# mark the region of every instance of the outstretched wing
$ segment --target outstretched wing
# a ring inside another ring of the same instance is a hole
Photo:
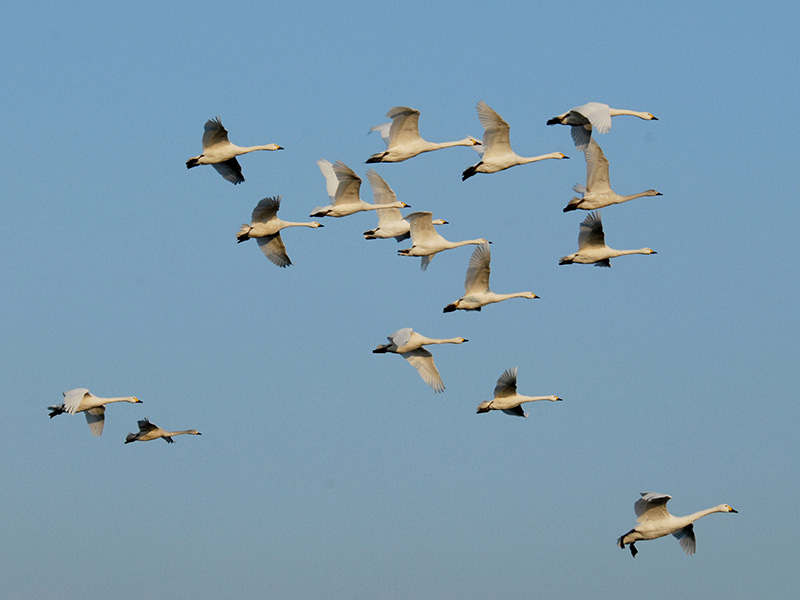
[[[477,109],[480,121],[484,129],[484,134],[482,142],[484,149],[484,158],[489,160],[492,156],[505,154],[511,151],[509,139],[509,125],[501,116],[483,101],[479,101],[477,105]]]
[[[264,223],[274,218],[279,210],[281,201],[281,196],[263,198],[252,211],[251,220],[252,223]]]
[[[578,241],[579,249],[583,249],[587,247],[598,246],[605,246],[603,227],[600,214],[600,211],[594,211],[589,214],[581,224],[579,230],[579,236]]]
[[[465,294],[489,291],[490,266],[491,256],[489,244],[485,241],[482,245],[477,246],[470,259],[465,280]]]
[[[402,353],[401,356],[411,364],[419,373],[422,378],[436,393],[440,393],[444,391],[445,387],[438,371],[434,363],[432,354],[427,350],[423,348],[419,348],[410,352]]]
[[[634,507],[637,518],[637,522],[642,522],[654,520],[660,520],[668,518],[670,515],[666,507],[667,502],[671,499],[671,496],[664,494],[648,492],[642,492],[640,499],[636,501]]]
[[[386,115],[392,119],[389,135],[390,140],[387,148],[412,142],[418,141],[420,137],[418,127],[419,111],[408,107],[392,107]]]
[[[204,151],[220,143],[229,143],[228,137],[228,133],[221,123],[220,117],[219,116],[214,119],[210,119],[205,123],[202,143]]]
[[[498,379],[494,391],[494,398],[500,398],[515,395],[517,390],[517,376],[518,366],[505,371]]]
[[[693,524],[690,524],[672,534],[675,538],[679,540],[680,545],[687,555],[692,555],[695,553],[696,545],[696,540],[693,528]]]
[[[83,399],[89,392],[89,390],[85,388],[77,388],[75,389],[63,392],[64,400],[64,410],[71,414],[75,414],[78,410]]]
[[[263,254],[274,264],[280,267],[284,268],[292,264],[286,251],[285,245],[282,240],[279,232],[272,235],[256,238],[258,244]]]
[[[235,185],[245,181],[240,164],[235,157],[220,163],[213,163],[212,165],[219,174],[225,179]]]
[[[600,193],[610,191],[609,172],[609,163],[599,145],[592,139],[589,143],[585,153],[585,157],[587,165],[587,182],[586,186],[588,190],[594,193]]]
[[[101,436],[104,428],[104,417],[105,409],[104,405],[99,407],[91,408],[84,412],[86,420],[92,434],[97,437]]]

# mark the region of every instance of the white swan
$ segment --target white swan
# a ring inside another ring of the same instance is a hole
[[[537,295],[529,291],[506,294],[493,293],[489,288],[490,266],[491,256],[489,244],[485,243],[477,247],[473,253],[468,266],[465,282],[465,294],[459,299],[443,308],[444,313],[460,310],[480,311],[483,306],[512,298],[521,298],[536,299]]]
[[[64,403],[48,407],[50,418],[65,413],[74,414],[83,411],[91,432],[95,436],[102,435],[104,424],[105,405],[109,403],[122,402],[139,403],[143,402],[134,396],[104,398],[93,395],[85,388],[78,388],[63,392]]]
[[[667,502],[671,499],[669,495],[642,491],[640,499],[636,501],[634,506],[637,517],[638,525],[617,540],[617,545],[623,549],[627,543],[634,559],[638,551],[635,546],[635,542],[642,540],[651,540],[671,534],[678,539],[683,550],[689,555],[694,555],[696,546],[696,540],[693,528],[693,522],[702,517],[716,512],[727,513],[738,513],[730,505],[723,504],[680,517],[671,515],[666,506]]]
[[[324,226],[317,222],[290,222],[280,219],[276,216],[281,204],[281,196],[263,198],[252,211],[251,224],[243,224],[236,235],[238,244],[252,238],[255,238],[263,254],[273,263],[280,267],[286,267],[292,263],[287,254],[285,246],[280,235],[280,231],[289,227],[303,227],[318,228]]]
[[[526,396],[517,393],[517,375],[518,367],[505,370],[498,380],[494,392],[494,397],[492,401],[485,401],[479,404],[477,408],[477,414],[486,413],[492,410],[500,410],[508,415],[524,417],[529,415],[522,410],[521,404],[528,402],[544,400],[553,401],[560,401],[563,399],[555,395],[543,396]]]
[[[175,443],[171,437],[183,434],[198,435],[202,434],[198,431],[193,429],[189,430],[176,431],[172,432],[163,429],[150,422],[146,416],[144,419],[137,421],[139,429],[139,433],[129,433],[126,437],[125,444],[137,441],[147,441],[162,438],[168,443]]]
[[[410,206],[402,202],[396,201],[380,205],[370,204],[360,199],[359,194],[362,180],[346,165],[339,160],[334,165],[322,158],[317,163],[326,180],[328,194],[331,199],[331,204],[323,207],[316,207],[309,216],[314,217],[342,217],[365,211],[389,208],[404,208]]]
[[[419,111],[408,107],[392,107],[386,116],[392,119],[392,123],[385,123],[372,128],[369,132],[378,131],[386,144],[388,150],[372,155],[365,163],[392,162],[400,162],[416,156],[422,153],[455,146],[473,146],[481,144],[480,140],[470,137],[455,141],[438,143],[429,142],[421,138],[418,128]]]
[[[198,156],[190,158],[186,163],[188,169],[201,165],[211,164],[222,177],[234,184],[238,184],[244,181],[240,164],[236,161],[236,156],[259,150],[271,151],[284,149],[275,144],[241,147],[229,142],[227,130],[222,125],[219,117],[207,121],[204,127],[203,143],[203,153]]]
[[[552,118],[547,121],[547,125],[563,124],[571,126],[571,134],[576,147],[580,151],[584,151],[588,145],[593,129],[603,134],[607,133],[611,127],[611,117],[623,115],[635,116],[645,120],[659,120],[650,113],[645,112],[611,108],[606,104],[595,102],[591,102],[571,109],[563,114]]]
[[[580,225],[578,242],[579,248],[578,252],[562,257],[558,265],[577,263],[586,264],[596,264],[594,266],[611,267],[609,259],[624,255],[639,254],[657,254],[653,249],[645,248],[630,250],[617,250],[610,248],[605,244],[603,228],[599,210],[589,214]]]
[[[510,147],[508,123],[496,112],[483,101],[478,101],[477,108],[480,121],[484,129],[483,146],[478,150],[483,152],[481,161],[465,170],[462,174],[462,182],[477,173],[493,173],[507,169],[514,166],[535,162],[547,159],[563,159],[570,158],[560,152],[556,152],[534,157],[523,157],[516,154]]]
[[[410,237],[410,225],[397,208],[378,208],[376,212],[379,219],[378,227],[363,233],[365,239],[383,239],[394,238],[398,243]],[[395,193],[386,182],[374,169],[370,169],[366,174],[370,184],[376,205],[392,204],[397,201]],[[446,220],[436,219],[431,222],[435,225],[447,224]]]
[[[448,343],[459,344],[469,341],[462,337],[443,339],[428,338],[416,332],[411,328],[402,328],[387,337],[389,344],[383,344],[374,349],[372,353],[394,353],[399,354],[417,370],[424,381],[437,393],[443,392],[445,388],[440,375],[434,363],[432,354],[421,346],[433,344],[443,344]]]
[[[417,256],[422,257],[420,269],[425,270],[435,254],[442,251],[470,244],[479,245],[489,242],[483,238],[453,242],[448,241],[435,231],[431,212],[424,211],[412,213],[406,217],[410,225],[410,231],[412,244],[410,248],[398,250],[398,256]]]
[[[590,210],[602,208],[613,204],[617,204],[645,196],[661,196],[660,192],[652,189],[636,194],[624,196],[616,193],[610,188],[609,175],[609,163],[596,141],[592,137],[585,152],[585,157],[587,165],[587,182],[585,187],[577,183],[572,189],[581,195],[581,198],[573,197],[562,212],[569,212],[577,209]]]

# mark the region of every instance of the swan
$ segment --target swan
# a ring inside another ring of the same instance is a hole
[[[292,264],[288,256],[280,234],[281,229],[292,227],[304,227],[319,228],[324,226],[317,222],[290,222],[279,219],[276,215],[280,207],[281,196],[262,198],[252,212],[250,224],[243,224],[236,235],[238,244],[252,238],[255,238],[262,252],[271,262],[280,267],[286,267]]]
[[[540,298],[535,294],[528,291],[506,294],[493,293],[489,288],[490,266],[491,257],[489,243],[484,243],[477,247],[473,253],[468,266],[465,282],[465,294],[459,299],[448,305],[442,311],[446,313],[461,310],[480,311],[483,306],[512,298],[526,298],[531,299]]]
[[[445,388],[440,375],[434,363],[432,354],[422,346],[426,345],[451,343],[460,344],[469,341],[462,337],[443,339],[428,338],[416,332],[411,328],[402,328],[387,337],[389,344],[380,345],[372,351],[377,354],[386,353],[394,353],[399,354],[417,370],[424,381],[437,393],[443,392]]]
[[[105,405],[110,403],[121,402],[141,403],[142,401],[133,396],[104,398],[93,395],[85,388],[76,388],[62,393],[64,397],[64,403],[48,407],[50,418],[65,413],[74,414],[83,411],[92,435],[98,437],[102,435],[104,424]]]
[[[511,150],[509,138],[509,125],[502,117],[484,102],[480,100],[477,105],[477,109],[480,121],[484,129],[483,145],[481,149],[483,152],[481,161],[465,170],[462,174],[462,182],[477,173],[493,173],[507,169],[514,166],[535,162],[547,159],[565,159],[570,158],[560,152],[556,152],[534,157],[521,157]]]
[[[477,414],[483,413],[487,413],[491,410],[500,410],[506,414],[514,416],[527,417],[528,413],[523,412],[521,404],[528,402],[544,400],[555,401],[560,401],[563,399],[555,395],[543,396],[526,396],[517,393],[517,374],[518,368],[514,367],[503,372],[497,381],[494,391],[494,397],[492,401],[485,401],[479,404],[477,408]]]
[[[603,228],[599,210],[589,214],[580,225],[578,242],[579,248],[578,252],[562,257],[558,265],[577,263],[586,264],[596,264],[594,266],[611,267],[609,259],[624,255],[639,254],[657,254],[653,249],[645,248],[630,250],[616,250],[605,245]]]
[[[576,147],[580,151],[584,151],[588,145],[593,129],[603,134],[607,133],[611,127],[611,117],[623,115],[635,116],[644,120],[658,120],[655,116],[647,112],[636,111],[612,108],[605,104],[597,102],[591,102],[574,108],[561,115],[552,118],[547,121],[547,125],[554,125],[559,124],[571,126],[571,134]]]
[[[202,435],[199,431],[193,429],[173,432],[167,431],[150,422],[146,416],[144,419],[137,421],[139,429],[139,433],[129,433],[126,437],[125,444],[137,441],[147,441],[162,438],[168,443],[174,443],[172,436],[184,434],[197,435]]]
[[[421,138],[418,127],[420,111],[407,107],[392,107],[386,116],[392,119],[391,123],[385,123],[372,128],[369,132],[378,131],[386,144],[387,150],[373,155],[367,159],[365,163],[394,162],[400,162],[416,156],[422,153],[455,146],[473,146],[481,144],[480,140],[470,137],[455,141],[438,143],[429,142]]]
[[[469,244],[478,245],[489,243],[483,238],[453,242],[448,241],[437,233],[433,227],[432,212],[413,212],[406,217],[410,225],[410,231],[412,244],[410,248],[398,250],[398,255],[405,256],[421,256],[421,270],[426,270],[435,253]]]
[[[662,196],[660,192],[652,189],[636,194],[625,196],[617,194],[610,188],[609,177],[609,164],[601,148],[594,139],[590,139],[588,146],[585,152],[585,158],[587,165],[587,182],[585,187],[577,183],[572,189],[581,195],[581,198],[573,197],[562,212],[569,212],[577,209],[590,210],[602,208],[613,204],[617,204],[645,196]]]
[[[671,534],[678,539],[683,550],[689,555],[694,555],[696,546],[696,540],[693,528],[693,522],[702,517],[716,512],[727,513],[739,513],[726,503],[685,516],[674,516],[669,513],[666,504],[671,499],[670,495],[648,492],[641,492],[641,498],[636,501],[634,506],[637,517],[638,525],[617,540],[617,545],[623,549],[627,543],[634,559],[638,551],[635,546],[635,542],[642,540],[651,540]]]
[[[363,233],[365,239],[383,239],[394,238],[398,243],[410,237],[410,225],[397,208],[378,208],[376,212],[379,219],[378,227]],[[370,183],[376,205],[391,204],[396,202],[396,196],[394,192],[386,182],[373,168],[367,172],[367,177]],[[435,225],[443,225],[449,222],[440,219],[436,219],[431,222]]]
[[[272,151],[284,149],[275,144],[241,147],[229,142],[227,130],[222,125],[219,117],[206,121],[204,128],[203,143],[203,153],[198,156],[188,159],[186,165],[188,170],[199,165],[211,164],[222,177],[235,185],[245,181],[240,165],[236,159],[236,156],[259,150]]]
[[[362,180],[356,175],[354,171],[342,162],[338,161],[334,164],[324,159],[319,159],[317,163],[326,180],[328,194],[331,199],[331,204],[323,207],[316,207],[309,216],[314,217],[343,217],[363,211],[391,208],[404,208],[410,206],[403,202],[396,201],[385,204],[370,204],[360,199],[359,194]]]

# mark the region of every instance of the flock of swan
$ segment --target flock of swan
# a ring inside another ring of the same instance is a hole
[[[420,257],[423,272],[437,253],[467,245],[476,245],[467,268],[463,296],[444,307],[443,312],[480,311],[484,306],[514,298],[536,299],[534,292],[494,293],[489,287],[491,253],[488,239],[480,238],[451,242],[439,234],[434,227],[448,224],[428,211],[419,211],[403,216],[399,210],[408,207],[373,168],[366,173],[373,193],[374,205],[360,199],[361,178],[343,162],[321,159],[316,162],[324,177],[330,204],[314,208],[309,216],[343,218],[364,211],[376,211],[379,226],[362,234],[366,240],[380,239],[411,240],[411,247],[398,250],[400,256]],[[614,108],[592,101],[548,120],[547,125],[568,125],[577,151],[583,152],[587,167],[586,186],[578,184],[573,188],[581,197],[573,197],[563,211],[585,210],[592,211],[579,225],[578,251],[560,258],[559,265],[578,263],[610,268],[610,259],[629,254],[656,254],[652,249],[618,250],[607,247],[599,209],[646,196],[661,196],[655,189],[628,196],[616,194],[609,184],[609,163],[592,133],[608,133],[612,117],[627,115],[646,120],[658,120],[651,113]],[[484,132],[481,140],[470,136],[452,142],[432,143],[419,136],[419,111],[408,107],[392,107],[386,115],[392,120],[369,130],[379,132],[387,149],[369,156],[366,164],[402,162],[426,152],[458,146],[471,147],[480,153],[480,161],[462,171],[462,182],[479,173],[492,174],[517,166],[549,159],[568,159],[561,151],[529,157],[520,156],[510,148],[510,125],[482,100],[475,107]],[[695,553],[694,521],[713,512],[737,512],[726,503],[679,518],[667,512],[668,495],[644,491],[634,505],[639,524],[616,541],[620,548],[627,546],[634,558],[638,552],[634,543],[673,534],[687,554]],[[281,268],[292,264],[281,236],[282,230],[292,227],[323,228],[319,222],[291,222],[277,218],[282,196],[263,197],[252,211],[250,223],[244,223],[235,235],[239,243],[254,239],[267,259]],[[243,147],[231,143],[219,117],[205,122],[201,154],[186,161],[187,168],[210,164],[223,178],[235,185],[245,182],[237,156],[256,151],[274,151],[284,149],[275,143]],[[430,351],[424,346],[467,343],[464,337],[439,339],[427,337],[406,326],[394,332],[372,352],[398,354],[416,369],[423,381],[438,394],[446,388]],[[84,387],[64,392],[64,403],[48,407],[51,416],[83,412],[93,435],[102,435],[106,405],[118,402],[141,403],[137,397],[97,397]],[[477,414],[498,410],[510,416],[527,417],[521,405],[537,401],[562,401],[557,395],[530,396],[517,393],[517,366],[504,371],[497,380],[492,399],[478,404]],[[201,435],[197,430],[166,431],[145,418],[138,421],[138,432],[127,434],[124,444],[161,438],[171,444],[176,435]]]

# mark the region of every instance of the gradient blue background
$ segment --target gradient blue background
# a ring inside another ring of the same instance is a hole
[[[793,3],[576,3],[535,7],[523,2],[173,3],[142,2],[124,4],[11,2],[0,20],[2,55],[3,199],[0,223],[0,390],[6,417],[0,458],[2,526],[0,585],[4,598],[461,598],[717,598],[792,597],[797,591],[798,319],[795,203],[798,160],[792,131],[798,94],[798,7]],[[366,180],[366,157],[385,148],[377,134],[366,135],[392,105],[417,107],[422,135],[433,142],[483,135],[474,105],[483,99],[510,123],[512,147],[522,156],[564,151],[572,160],[546,161],[460,182],[460,172],[479,158],[470,148],[455,148],[376,168],[403,201],[451,222],[441,233],[449,239],[492,239],[494,291],[534,290],[541,300],[513,300],[473,313],[441,314],[443,306],[461,296],[471,246],[438,255],[424,274],[417,259],[398,258],[394,241],[363,241],[375,214],[324,220],[324,230],[288,230],[283,237],[295,265],[283,271],[268,262],[253,243],[236,245],[234,234],[262,196],[283,194],[282,218],[299,221],[328,199],[316,159],[342,160]],[[576,249],[580,213],[562,214],[575,182],[585,182],[585,164],[564,127],[545,127],[546,119],[590,100],[654,113],[657,123],[620,116],[599,142],[611,162],[611,184],[620,194],[655,188],[664,194],[603,210],[607,241],[613,248],[653,247],[658,255],[619,258],[610,270],[556,262]],[[632,505],[641,490],[670,493],[672,513],[685,514],[725,501],[741,514],[709,516],[696,523],[697,555],[687,558],[673,538],[641,543],[636,561],[614,543],[636,523]],[[187,171],[183,162],[200,152],[203,122],[217,114],[240,146],[276,142],[287,150],[240,157],[247,182],[232,186],[208,166]],[[391,332],[407,325],[431,337],[465,336],[469,344],[433,348],[447,391],[436,396],[401,358],[370,353]],[[110,405],[102,438],[92,438],[82,416],[47,419],[46,407],[77,386],[102,396],[137,395],[144,405]],[[504,369],[515,366],[522,394],[559,394],[565,402],[532,404],[528,420],[474,412]],[[198,428],[204,436],[123,446],[124,437],[144,415],[167,429]]]

